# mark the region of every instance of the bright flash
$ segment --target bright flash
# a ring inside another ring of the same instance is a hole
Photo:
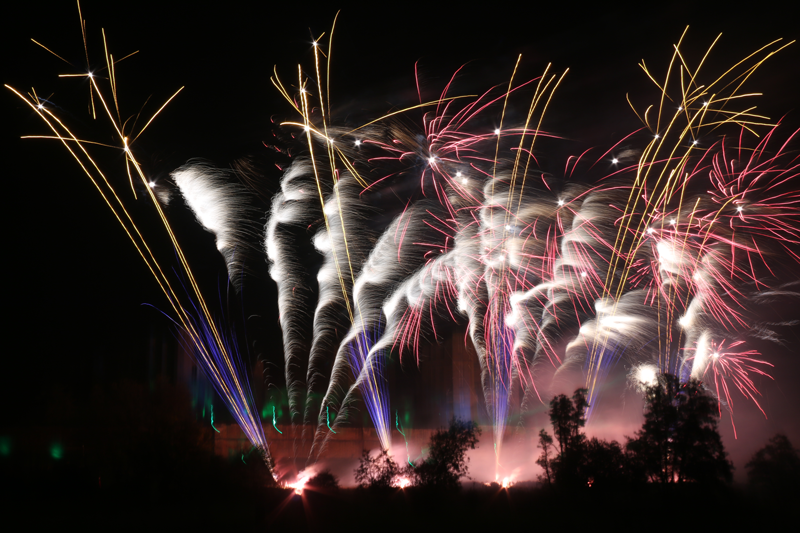
[[[617,164],[619,162],[617,158],[613,158],[611,162],[613,163],[611,164]]]
[[[657,384],[657,368],[653,365],[642,365],[637,368],[635,374],[635,378],[640,384],[647,385],[651,386]]]

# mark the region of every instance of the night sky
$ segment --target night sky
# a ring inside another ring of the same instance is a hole
[[[276,121],[293,113],[268,80],[275,65],[284,80],[296,79],[297,63],[311,64],[311,38],[329,30],[337,10],[342,7],[335,34],[330,101],[341,117],[370,117],[415,102],[414,65],[418,61],[421,83],[434,95],[458,67],[467,63],[461,88],[477,92],[507,81],[519,53],[523,55],[520,78],[538,75],[550,61],[556,71],[571,69],[547,117],[545,128],[566,137],[565,153],[577,153],[590,146],[609,145],[639,126],[624,97],[651,94],[651,85],[636,64],[643,58],[654,72],[663,73],[672,48],[686,25],[691,25],[685,49],[703,51],[719,32],[724,32],[714,59],[726,65],[780,36],[789,40],[800,36],[787,13],[760,1],[747,12],[682,3],[680,8],[644,6],[633,12],[596,8],[585,10],[560,2],[542,9],[532,2],[522,9],[488,1],[481,9],[419,8],[412,4],[376,2],[363,6],[285,2],[226,3],[200,8],[197,2],[138,2],[126,4],[83,1],[93,69],[102,58],[101,27],[116,58],[139,49],[139,53],[118,66],[119,97],[130,115],[151,95],[150,114],[181,85],[186,87],[134,147],[148,174],[158,181],[191,158],[201,157],[223,167],[245,155],[270,160],[262,142],[270,139]],[[10,335],[4,358],[3,425],[36,424],[45,419],[54,387],[79,393],[97,384],[124,378],[140,379],[144,371],[143,356],[151,330],[168,331],[170,327],[157,311],[142,304],[165,308],[166,303],[144,265],[95,190],[65,149],[55,141],[18,139],[22,135],[46,133],[43,123],[9,91],[3,90],[1,129],[6,157],[5,190],[8,237],[5,302],[12,318],[4,327]],[[3,53],[3,82],[25,92],[32,86],[59,107],[77,131],[94,140],[110,140],[110,128],[91,123],[86,80],[57,78],[56,74],[80,72],[85,66],[77,9],[71,2],[50,2],[32,8],[16,4],[3,18],[11,28]],[[723,439],[742,473],[742,460],[776,431],[786,431],[796,446],[800,443],[798,334],[788,331],[787,348],[764,354],[775,366],[776,382],[762,384],[767,420],[742,398],[736,416],[741,439],[734,444],[729,420],[721,421]],[[754,85],[766,93],[758,109],[774,119],[788,113],[787,123],[798,125],[800,47],[796,44],[763,66]],[[190,214],[175,208],[178,229],[200,275],[212,288],[224,274],[224,263],[213,251],[213,238],[193,223]],[[275,349],[280,349],[276,304],[264,306],[263,325],[274,330]],[[107,168],[124,169],[122,155],[104,154]],[[267,189],[276,190],[279,171],[267,166]],[[76,66],[72,68],[30,41],[32,37]],[[262,298],[274,297],[274,288],[264,285]]]

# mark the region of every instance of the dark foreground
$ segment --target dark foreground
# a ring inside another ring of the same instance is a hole
[[[789,525],[797,495],[759,495],[735,488],[690,486],[662,488],[650,485],[632,489],[588,488],[576,491],[557,491],[544,488],[486,486],[469,483],[456,492],[440,493],[411,488],[381,492],[358,489],[306,490],[299,496],[293,490],[261,486],[221,471],[194,474],[182,480],[165,480],[146,486],[103,488],[77,471],[53,473],[33,479],[20,474],[2,477],[4,516],[13,523],[25,524],[24,530],[71,527],[83,530],[208,530],[231,531],[241,528],[275,531],[421,531],[495,531],[501,528],[530,531],[542,528],[570,531],[585,527],[610,526],[617,530],[657,531],[705,527],[761,530],[772,525]]]

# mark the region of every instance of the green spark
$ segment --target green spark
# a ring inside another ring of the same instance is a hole
[[[281,434],[284,434],[277,428],[276,421],[275,406],[273,406],[273,425],[276,430],[277,431]]]
[[[326,409],[327,425],[330,431],[334,433],[334,434],[338,433],[331,428],[330,423],[329,407],[330,406],[326,405]]]
[[[212,428],[218,433],[220,433],[220,432],[214,425],[214,417],[213,404],[211,404],[210,415],[210,423]]]
[[[61,459],[63,455],[63,449],[59,442],[58,444],[57,442],[51,446],[50,451],[50,455],[55,459]]]
[[[399,415],[396,409],[396,427],[398,431],[404,438],[405,443],[407,451],[407,461],[410,466],[414,469],[414,465],[410,459],[410,452],[408,446],[408,442],[405,434],[402,430],[399,423]],[[408,419],[408,413],[406,413],[405,418]]]

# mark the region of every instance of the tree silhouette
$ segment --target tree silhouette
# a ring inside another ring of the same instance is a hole
[[[772,497],[776,496],[785,497],[791,494],[796,495],[800,489],[800,455],[789,440],[787,436],[779,433],[772,437],[766,445],[755,453],[746,465],[749,487],[765,495]]]
[[[474,422],[461,420],[454,417],[450,422],[448,429],[441,429],[434,433],[431,438],[428,457],[409,471],[419,485],[447,489],[457,488],[460,484],[459,479],[468,474],[468,460],[466,453],[468,449],[475,449],[481,430]]]
[[[546,481],[549,487],[553,483],[552,466],[552,462],[555,458],[556,455],[554,449],[553,438],[549,435],[545,429],[541,429],[539,435],[539,442],[538,446],[542,451],[539,458],[536,460],[536,464],[542,467],[544,471],[544,475],[539,475],[539,481]]]
[[[328,469],[326,469],[321,471],[309,479],[308,480],[305,485],[311,487],[331,490],[339,488],[339,482],[335,475]]]
[[[655,384],[645,389],[645,422],[634,438],[628,440],[627,447],[631,457],[633,471],[639,469],[651,482],[666,483],[676,483],[690,481],[707,483],[723,481],[730,482],[732,478],[732,465],[727,459],[717,427],[718,411],[716,401],[704,390],[700,381],[692,379],[682,384],[676,376],[662,373]]]
[[[628,467],[626,456],[620,444],[616,441],[608,441],[591,438],[583,444],[583,453],[578,470],[581,480],[591,487],[618,486],[634,481],[634,477]]]
[[[554,482],[560,486],[579,485],[585,481],[581,468],[585,450],[586,436],[580,431],[585,425],[585,412],[588,407],[588,403],[586,399],[587,389],[577,389],[571,399],[562,394],[555,397],[551,400],[549,414],[555,437],[558,442],[559,454],[554,458],[550,462]]]
[[[376,457],[372,457],[367,450],[363,450],[361,456],[359,465],[355,471],[355,479],[360,487],[374,489],[385,489],[393,486],[395,478],[401,473],[401,469],[389,454],[387,450],[382,450]]]
[[[559,447],[559,452],[562,456],[579,447],[585,437],[580,431],[585,425],[585,412],[589,405],[586,398],[587,389],[577,389],[571,399],[562,394],[553,398],[550,403],[550,418]]]

